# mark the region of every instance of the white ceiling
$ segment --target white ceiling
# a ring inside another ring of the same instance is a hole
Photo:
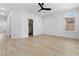
[[[38,4],[36,3],[0,3],[0,8],[3,8],[5,9],[3,10],[0,9],[0,13],[2,13],[3,11],[4,15],[8,15],[9,12],[13,10],[26,10],[26,11],[34,13],[40,16],[44,16],[51,15],[51,14],[59,12],[68,10],[79,7],[79,3],[46,3],[45,2],[44,7],[49,7],[53,9],[50,11],[45,11],[37,12],[40,8]],[[42,14],[43,13],[45,14]]]

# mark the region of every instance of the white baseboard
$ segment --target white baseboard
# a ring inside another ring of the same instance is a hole
[[[71,38],[75,39],[79,39],[79,37],[75,36],[70,36],[64,35],[52,34],[44,34],[47,35],[55,36],[62,37]]]

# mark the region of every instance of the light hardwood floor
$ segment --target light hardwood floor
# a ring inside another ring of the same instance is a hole
[[[62,37],[58,37],[46,35],[41,35],[37,36],[24,39],[5,39],[0,42],[0,55],[5,56],[79,56],[79,40],[77,39],[71,39]]]

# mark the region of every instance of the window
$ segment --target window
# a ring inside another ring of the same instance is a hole
[[[76,31],[76,27],[75,20],[76,13],[75,10],[71,10],[73,11],[69,11],[67,15],[66,17],[65,15],[65,31],[69,31],[72,32]]]

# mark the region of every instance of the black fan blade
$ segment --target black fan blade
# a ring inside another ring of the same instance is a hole
[[[51,10],[51,8],[43,8],[43,10]]]
[[[38,10],[38,12],[42,11],[40,10],[42,9]]]
[[[42,3],[38,3],[41,8],[42,8],[44,7],[40,4]]]
[[[42,10],[51,10],[51,8],[45,8],[43,7],[44,3],[38,3],[38,4],[41,8],[41,9],[37,11],[40,12]]]

